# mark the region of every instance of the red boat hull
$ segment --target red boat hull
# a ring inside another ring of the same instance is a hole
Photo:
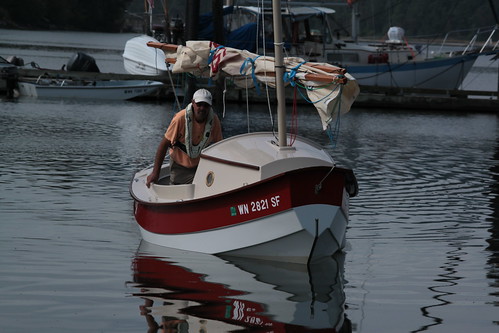
[[[336,168],[326,177],[331,168],[315,167],[311,168],[296,170],[232,191],[223,194],[201,199],[169,203],[147,203],[136,201],[135,210],[135,217],[139,225],[149,232],[161,234],[175,234],[190,233],[230,227],[243,223],[275,214],[294,208],[311,204],[323,204],[341,207],[346,216],[349,209],[343,198],[343,190],[345,186],[345,169]],[[316,185],[320,184],[323,179],[321,190],[316,191]]]

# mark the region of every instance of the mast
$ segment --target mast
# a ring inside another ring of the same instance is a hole
[[[359,19],[360,15],[358,9],[358,3],[353,1],[349,1],[349,5],[350,3],[352,7],[352,29],[351,36],[354,42],[358,42],[359,26]]]
[[[273,0],[273,15],[274,37],[275,59],[276,84],[277,106],[278,128],[278,135],[279,147],[281,149],[287,146],[286,125],[285,96],[283,76],[285,68],[284,69],[283,48],[282,33],[281,0]]]

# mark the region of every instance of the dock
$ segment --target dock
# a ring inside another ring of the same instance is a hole
[[[403,109],[426,110],[465,111],[499,112],[499,91],[454,90],[421,89],[419,88],[394,88],[365,86],[361,86],[361,94],[355,101],[354,106],[368,108],[386,108]]]
[[[499,91],[451,90],[445,90],[410,88],[394,88],[370,86],[361,86],[361,93],[354,103],[353,107],[428,110],[463,111],[499,112]],[[5,87],[13,86],[12,80],[35,79],[39,77],[59,79],[78,80],[144,80],[161,81],[166,87],[150,98],[155,99],[172,99],[173,89],[170,77],[166,75],[159,75],[155,76],[111,73],[85,72],[70,72],[62,70],[27,68],[18,67],[15,76],[10,73],[8,79],[11,84],[0,84],[0,94],[8,94]],[[229,102],[244,102],[246,92],[241,89],[235,89],[226,95]],[[266,102],[265,93],[260,96],[252,89],[249,97],[252,102]],[[288,91],[288,98],[292,97],[292,91]],[[0,82],[6,78],[0,77]]]

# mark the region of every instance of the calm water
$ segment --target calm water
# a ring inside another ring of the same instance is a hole
[[[354,168],[360,184],[360,195],[352,200],[347,252],[307,271],[300,267],[230,259],[155,248],[142,244],[132,213],[132,201],[128,193],[128,183],[133,172],[152,162],[157,143],[173,114],[172,103],[102,102],[20,99],[0,103],[0,332],[155,332],[158,325],[174,324],[193,332],[218,332],[248,329],[256,332],[342,326],[346,332],[497,332],[499,317],[498,299],[499,287],[499,202],[499,129],[497,116],[491,114],[397,111],[354,109],[343,118],[338,147],[330,150],[340,165]],[[319,132],[320,122],[313,109],[303,108],[299,118],[299,132],[329,147],[328,137]],[[232,106],[223,122],[226,136],[246,131],[246,112],[243,106]],[[263,106],[252,106],[251,130],[268,130],[268,116]],[[111,46],[111,35],[99,34],[84,42],[93,46],[92,38],[108,38]],[[22,49],[4,50],[19,54]],[[144,307],[153,307],[149,314]]]

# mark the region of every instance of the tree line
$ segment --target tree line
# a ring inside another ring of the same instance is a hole
[[[493,11],[499,9],[499,0],[357,0],[359,6],[360,20],[360,36],[371,37],[382,37],[391,26],[399,26],[404,28],[407,36],[416,37],[430,37],[453,30],[464,29],[471,31],[476,28],[495,25],[496,13]],[[144,0],[1,0],[0,5],[0,27],[9,28],[32,29],[49,29],[112,32],[122,31],[127,9],[144,10]],[[332,6],[337,12],[335,18],[340,31],[343,35],[351,30],[351,7],[344,6]],[[178,8],[185,5],[185,1],[166,0],[165,3],[181,14],[185,14],[185,8]],[[347,3],[341,0],[327,1],[321,1],[329,5],[340,2]],[[209,9],[212,1],[204,1],[201,6]],[[161,11],[162,1],[156,1],[156,9]],[[289,0],[281,0],[283,6]],[[322,0],[311,0],[308,2],[317,2]]]
[[[496,24],[494,10],[499,9],[499,0],[357,0],[360,16],[360,36],[379,38],[385,34],[391,26],[398,26],[404,28],[407,36],[425,38],[430,38],[434,36],[441,36],[449,31],[462,30],[460,37],[467,38],[481,27],[492,26]],[[349,32],[351,25],[350,18],[351,8],[343,6],[334,8],[337,12],[336,19]]]
[[[132,0],[21,0],[2,0],[0,3],[0,27],[11,28],[41,30],[51,30],[49,29],[111,32],[120,31],[123,24],[125,12]]]

